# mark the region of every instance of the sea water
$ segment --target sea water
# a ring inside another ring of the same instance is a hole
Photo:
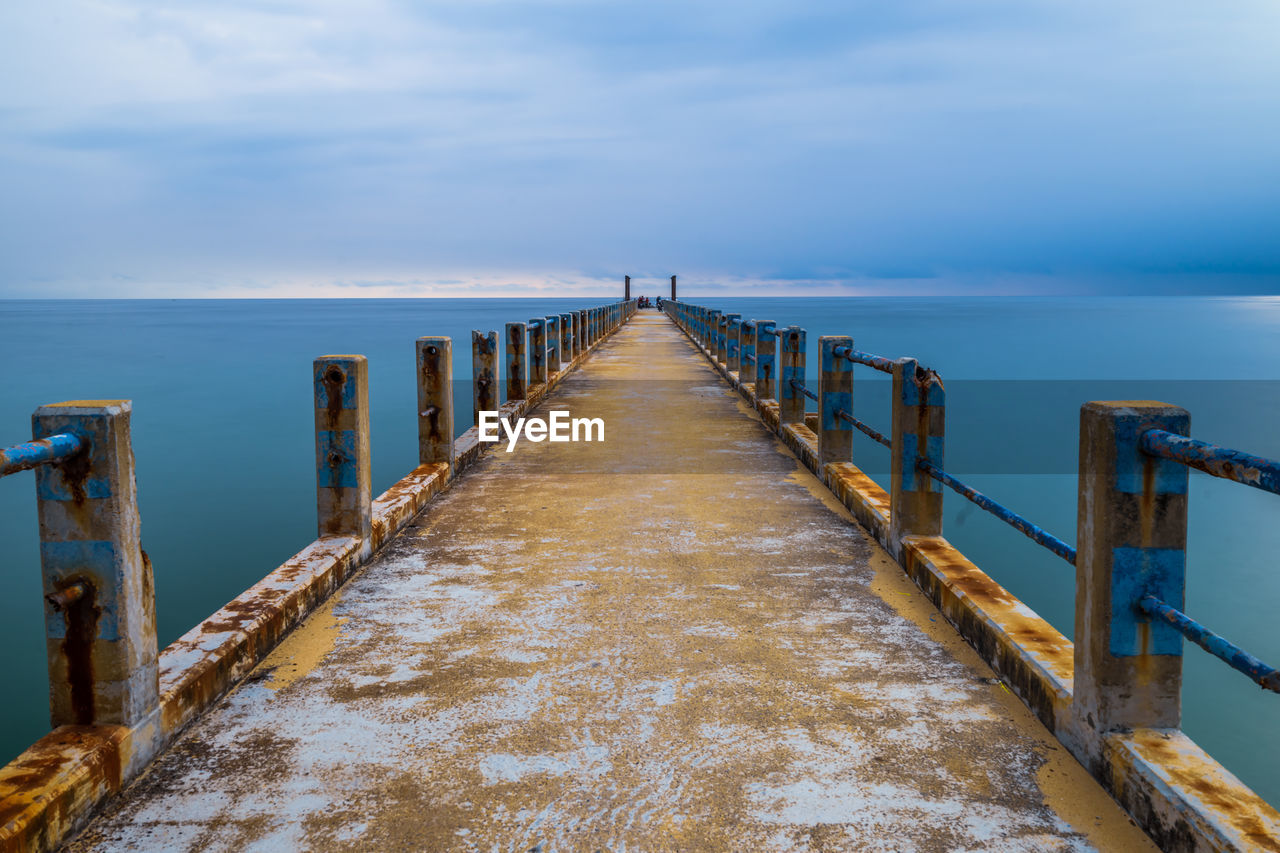
[[[312,358],[327,353],[360,353],[369,357],[373,487],[376,495],[417,464],[413,340],[422,335],[452,336],[456,379],[470,378],[470,332],[530,319],[606,302],[581,299],[424,299],[416,300],[205,300],[0,301],[0,357],[5,369],[0,404],[0,446],[30,437],[30,414],[40,404],[69,399],[131,398],[143,542],[155,568],[159,641],[165,646],[315,538]],[[1269,457],[1280,456],[1280,298],[955,297],[951,298],[746,298],[689,296],[691,301],[808,332],[808,380],[816,386],[819,335],[851,335],[857,348],[892,358],[909,356],[940,372],[947,390],[947,469],[1071,544],[1075,540],[1078,406],[1090,399],[1155,399],[1187,407],[1195,437]],[[1191,478],[1186,611],[1272,665],[1280,661],[1272,609],[1280,598],[1280,497],[1192,472]],[[48,730],[44,640],[33,474],[0,478],[0,662],[9,687],[0,711],[0,761],[7,761]],[[1188,643],[1185,653],[1184,730],[1271,803],[1280,805],[1280,699]],[[944,533],[963,553],[1070,637],[1073,628],[1074,568],[960,497],[946,494]],[[889,431],[888,382],[882,373],[855,367],[855,413],[883,433]],[[888,451],[858,433],[854,460],[887,488]],[[457,431],[470,426],[470,405],[457,405]]]

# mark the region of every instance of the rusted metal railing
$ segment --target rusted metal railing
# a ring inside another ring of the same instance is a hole
[[[1171,460],[1219,478],[1226,479],[1280,495],[1280,462],[1157,429],[1143,432],[1140,448],[1148,455]]]
[[[43,439],[22,443],[6,448],[0,449],[0,477],[35,468],[45,464],[58,464],[81,452],[85,448],[81,437],[71,434],[61,433]]]

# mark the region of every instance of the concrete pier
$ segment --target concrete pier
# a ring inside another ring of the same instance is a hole
[[[605,342],[541,402],[538,414],[557,408],[606,422],[604,443],[531,443],[490,451],[287,638],[237,688],[191,726],[69,846],[69,850],[426,850],[525,851],[902,850],[1144,850],[1151,843],[1026,707],[1008,691],[896,564],[665,317],[642,313]]]

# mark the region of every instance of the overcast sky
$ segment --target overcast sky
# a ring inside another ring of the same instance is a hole
[[[1273,0],[825,0],[821,2],[534,0],[345,0],[11,1],[0,12],[0,296],[491,295],[520,292],[613,292],[622,274],[658,279],[676,272],[690,289],[766,293],[1099,292],[1280,292],[1280,5]]]

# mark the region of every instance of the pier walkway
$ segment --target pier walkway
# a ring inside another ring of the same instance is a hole
[[[191,725],[69,845],[69,850],[465,850],[486,851],[937,850],[1143,850],[1152,845],[1103,789],[976,655],[881,547],[772,432],[667,316],[640,313],[606,340],[540,402],[539,415],[558,407],[606,422],[604,443],[529,443],[491,450],[270,653],[243,682]]]

